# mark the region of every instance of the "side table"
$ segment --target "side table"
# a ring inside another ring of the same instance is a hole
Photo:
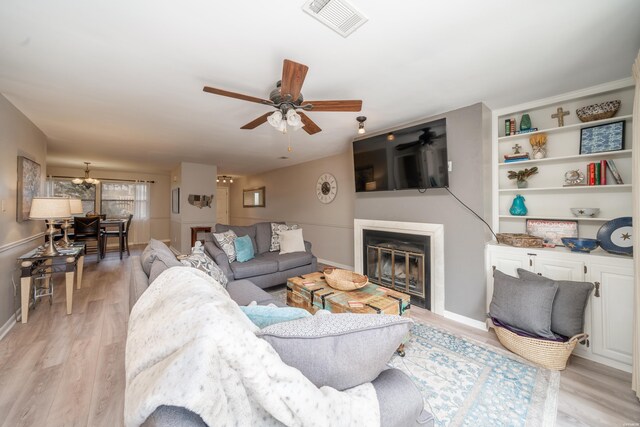
[[[194,227],[191,227],[191,247],[193,247],[198,239],[197,238],[197,234],[200,232],[211,232],[211,226],[198,226]]]
[[[54,272],[65,272],[66,286],[66,304],[67,314],[72,314],[73,286],[74,279],[77,271],[77,289],[81,288],[82,275],[85,250],[85,245],[81,243],[73,243],[69,248],[57,248],[60,254],[53,256],[43,255],[43,251],[42,247],[37,248],[25,254],[18,258],[21,266],[21,309],[22,323],[27,323],[28,319],[29,303],[29,295],[33,277],[44,274],[50,274]]]

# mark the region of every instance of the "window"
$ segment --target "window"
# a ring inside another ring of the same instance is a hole
[[[101,185],[101,207],[100,212],[108,217],[126,217],[130,214],[134,214],[134,219],[149,219],[149,185],[145,183],[103,182]]]
[[[49,189],[48,194],[58,197],[65,196],[82,199],[83,213],[95,211],[96,191],[96,185],[74,184],[69,179],[53,178],[48,181]]]

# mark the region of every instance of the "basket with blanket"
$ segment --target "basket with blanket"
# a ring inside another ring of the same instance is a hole
[[[588,299],[594,287],[593,283],[550,279],[523,269],[517,269],[518,277],[513,277],[494,269],[494,289],[489,311],[490,325],[494,329],[499,340],[503,346],[526,359],[552,370],[564,370],[569,357],[577,344],[589,337],[584,332],[584,316]]]

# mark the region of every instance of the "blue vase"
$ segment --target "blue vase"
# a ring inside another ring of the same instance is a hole
[[[514,199],[511,207],[509,211],[511,215],[518,216],[525,216],[527,213],[527,209],[524,203],[525,200],[524,197],[518,194]]]

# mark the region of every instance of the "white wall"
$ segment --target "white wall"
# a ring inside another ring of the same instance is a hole
[[[41,165],[42,176],[41,183],[41,194],[43,194],[47,141],[46,136],[30,121],[4,97],[0,94],[0,147],[2,154],[0,158],[0,219],[0,335],[2,337],[5,327],[12,326],[14,309],[14,288],[11,280],[13,276],[19,286],[19,274],[16,270],[17,266],[17,257],[43,243],[42,235],[45,228],[43,221],[26,221],[19,224],[16,220],[17,188],[17,156],[21,155],[27,157]]]
[[[352,160],[350,152],[345,153],[236,180],[230,187],[230,223],[236,225],[245,225],[263,221],[283,221],[300,224],[303,229],[304,238],[313,244],[313,253],[319,258],[336,264],[353,266],[353,240],[354,184]],[[322,204],[316,196],[316,182],[322,173],[331,173],[336,177],[338,189],[336,198],[329,204]],[[258,207],[242,208],[242,189],[266,186],[266,204],[264,208]]]
[[[191,247],[191,227],[198,226],[214,226],[216,221],[217,166],[183,162],[171,172],[171,189],[180,188],[180,213],[171,215],[171,246],[182,253],[188,253]],[[199,208],[188,203],[189,194],[198,195],[214,195],[213,201],[210,207]]]

